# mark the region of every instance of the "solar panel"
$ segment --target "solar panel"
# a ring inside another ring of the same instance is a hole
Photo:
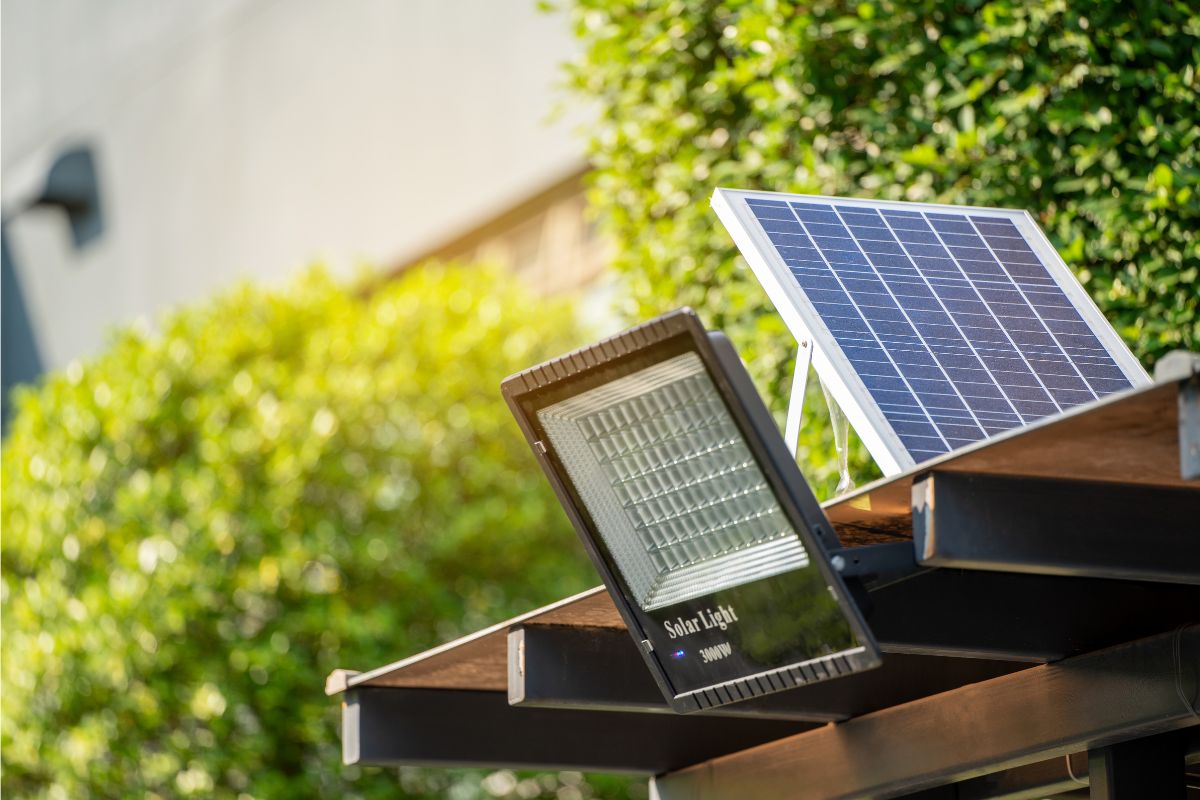
[[[861,200],[718,189],[712,205],[797,339],[813,343],[813,365],[882,469],[890,474],[997,434],[1149,381],[1147,374],[1089,298],[1027,211]]]

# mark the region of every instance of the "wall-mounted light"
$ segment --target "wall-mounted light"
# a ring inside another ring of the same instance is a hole
[[[3,298],[0,374],[0,423],[6,431],[10,416],[9,393],[15,385],[35,381],[43,369],[43,362],[22,289],[8,236],[8,225],[14,218],[35,207],[59,208],[66,214],[74,247],[83,248],[99,238],[104,232],[104,217],[97,175],[96,160],[89,145],[72,146],[57,154],[40,186],[5,192],[3,208],[0,212],[0,248],[2,252],[2,276],[0,280],[0,294]]]
[[[707,332],[691,310],[683,309],[506,379],[502,390],[672,708],[683,713],[876,667],[881,655],[829,556],[838,545],[828,521],[800,473],[734,349],[724,334]]]

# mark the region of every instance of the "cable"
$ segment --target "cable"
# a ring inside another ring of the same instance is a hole
[[[1080,785],[1089,786],[1090,782],[1079,778],[1074,774],[1071,760],[1072,754],[1068,753],[1065,757],[1067,772],[1072,781]]]

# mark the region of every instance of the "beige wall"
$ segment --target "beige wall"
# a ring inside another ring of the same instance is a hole
[[[557,99],[558,67],[576,48],[562,17],[537,13],[533,0],[110,0],[5,0],[2,19],[3,189],[6,207],[40,177],[57,147],[84,139],[96,145],[108,227],[103,242],[81,254],[72,251],[63,222],[50,211],[25,213],[9,226],[13,251],[44,359],[52,367],[95,349],[113,323],[204,296],[243,275],[276,281],[318,257],[345,271],[362,259],[382,265],[402,264],[581,167],[583,143],[571,130],[577,113],[549,126],[546,121]]]

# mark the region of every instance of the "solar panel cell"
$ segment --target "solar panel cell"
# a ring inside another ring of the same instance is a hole
[[[961,221],[961,219],[956,218],[952,220],[944,220],[933,218],[931,227],[936,231],[951,234],[975,234],[975,229],[970,223]]]

